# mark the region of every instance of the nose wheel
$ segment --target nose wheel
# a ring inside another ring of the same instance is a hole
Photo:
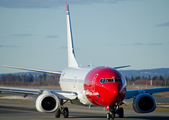
[[[107,114],[107,119],[110,120],[110,119],[114,120],[116,111],[116,106],[109,106],[109,112]]]
[[[118,112],[119,118],[123,118],[124,116],[124,111],[122,107],[121,106],[118,110]]]
[[[109,112],[107,114],[107,119],[110,120],[110,119],[114,120],[115,116],[115,114],[118,114],[119,116],[119,118],[123,118],[124,116],[124,111],[122,107],[119,108],[119,106],[109,106]]]
[[[115,113],[114,112],[110,113],[112,112],[108,113],[107,114],[107,119],[110,120],[110,119],[114,120],[115,116]]]

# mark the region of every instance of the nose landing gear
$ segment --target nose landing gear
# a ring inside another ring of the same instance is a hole
[[[107,119],[110,120],[110,119],[114,120],[115,116],[115,114],[118,114],[119,116],[119,118],[123,118],[124,116],[124,111],[122,107],[119,108],[119,106],[109,106],[109,112],[107,114]]]

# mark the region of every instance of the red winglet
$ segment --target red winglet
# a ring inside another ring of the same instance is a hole
[[[66,6],[68,12],[69,10],[68,3],[66,3]]]

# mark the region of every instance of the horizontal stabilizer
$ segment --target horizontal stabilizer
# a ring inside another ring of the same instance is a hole
[[[130,67],[130,65],[127,65],[125,66],[113,67],[114,69],[118,69],[128,67]]]

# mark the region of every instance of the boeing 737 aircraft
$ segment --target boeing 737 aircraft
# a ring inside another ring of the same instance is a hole
[[[55,90],[37,89],[27,88],[5,87],[0,87],[0,92],[6,91],[11,92],[23,93],[26,98],[28,95],[37,94],[39,95],[36,101],[36,109],[40,112],[51,113],[55,112],[55,118],[59,118],[62,113],[65,118],[69,117],[69,112],[68,108],[63,106],[67,101],[72,101],[70,102],[79,101],[80,104],[92,106],[90,105],[95,105],[102,106],[106,107],[108,111],[107,115],[107,119],[114,119],[116,113],[122,119],[124,115],[123,109],[120,105],[124,104],[123,101],[125,99],[133,98],[133,108],[136,112],[141,113],[148,113],[154,111],[156,108],[156,101],[152,95],[154,93],[165,92],[169,91],[169,87],[161,88],[148,89],[132,90],[126,90],[126,84],[127,86],[126,80],[123,76],[117,69],[129,66],[123,66],[111,68],[112,67],[103,66],[93,67],[95,66],[80,67],[77,62],[75,57],[75,53],[73,43],[72,30],[71,28],[70,15],[68,3],[66,3],[67,17],[67,32],[68,54],[68,67],[61,72],[49,71],[44,70],[34,69],[19,67],[9,66],[3,65],[3,67],[7,67],[11,68],[27,70],[56,74],[60,74],[60,83],[61,91]]]

